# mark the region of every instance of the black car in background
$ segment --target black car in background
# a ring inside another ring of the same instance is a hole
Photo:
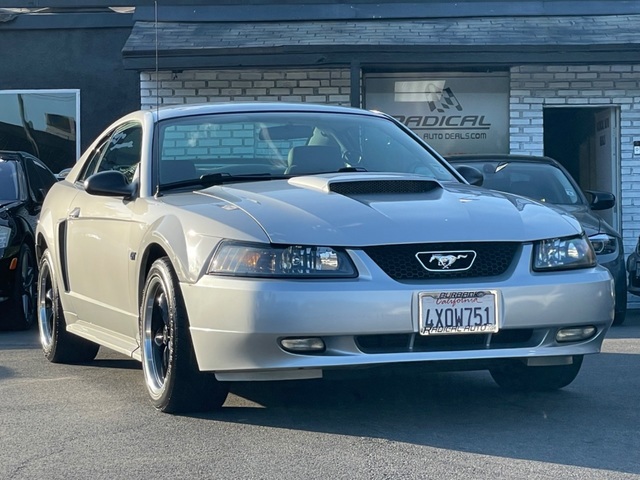
[[[34,233],[41,206],[47,191],[57,180],[55,176],[44,163],[32,155],[22,152],[0,151],[0,329],[29,329],[35,322],[37,265],[35,261],[34,242]]]
[[[615,197],[612,193],[590,190],[583,191],[565,168],[557,161],[548,157],[506,154],[471,154],[450,156],[446,159],[456,168],[467,166],[473,167],[483,173],[482,187],[524,196],[544,203],[553,205],[574,216],[581,223],[597,254],[598,262],[609,270],[615,282],[616,308],[613,325],[619,325],[624,322],[627,308],[627,283],[623,244],[620,234],[593,211],[611,209],[615,204]]]
[[[631,253],[627,259],[628,285],[628,292],[635,295],[640,296],[640,238],[639,238],[636,245],[635,249]]]

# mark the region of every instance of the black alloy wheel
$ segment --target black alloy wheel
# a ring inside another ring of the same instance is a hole
[[[51,363],[81,363],[90,361],[94,359],[99,349],[99,345],[67,332],[65,320],[57,286],[53,272],[53,263],[51,253],[46,249],[40,262],[37,289],[38,324],[42,349],[45,356]]]
[[[18,330],[25,330],[29,329],[34,325],[36,317],[36,281],[37,271],[34,254],[31,246],[27,243],[23,243],[18,254],[15,275],[14,291],[10,301],[9,315],[11,327]]]
[[[214,374],[199,371],[192,345],[187,316],[176,275],[167,256],[155,261],[148,272],[143,291],[140,313],[140,333],[142,352],[142,361],[146,387],[153,405],[159,410],[168,413],[179,413],[205,411],[221,407],[228,395],[228,385],[216,380]]]

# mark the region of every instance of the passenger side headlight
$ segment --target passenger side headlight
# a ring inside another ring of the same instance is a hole
[[[252,244],[233,242],[223,242],[214,255],[207,271],[208,274],[254,277],[325,278],[348,277],[356,277],[357,273],[355,267],[345,251],[323,246],[279,246],[260,244]]]
[[[4,226],[0,226],[0,248],[6,248],[9,243],[9,241],[11,234],[12,229],[9,227]]]
[[[533,261],[533,271],[545,271],[575,269],[592,267],[596,265],[596,256],[593,248],[584,235],[574,237],[551,239],[540,241],[534,244]]]
[[[610,254],[615,252],[617,248],[617,240],[615,237],[602,233],[604,234],[598,234],[588,238],[589,239],[595,251],[596,255],[601,255]]]

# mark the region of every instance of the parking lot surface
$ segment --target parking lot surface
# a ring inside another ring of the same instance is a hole
[[[173,416],[156,412],[148,402],[139,363],[101,348],[98,358],[88,365],[59,365],[47,363],[41,352],[36,332],[0,332],[0,479],[148,478],[285,479],[417,479],[428,478],[473,479],[556,478],[605,479],[640,478],[640,415],[638,411],[640,383],[640,313],[634,310],[625,324],[610,330],[601,354],[587,357],[578,378],[568,388],[552,393],[514,394],[501,391],[486,372],[445,373],[389,372],[332,380],[232,384],[231,394],[220,412],[187,416]]]

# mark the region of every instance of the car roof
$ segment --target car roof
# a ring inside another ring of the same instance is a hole
[[[225,103],[210,103],[167,106],[152,110],[158,120],[162,120],[186,116],[210,114],[231,113],[270,112],[307,112],[330,113],[344,113],[375,116],[387,116],[378,112],[374,112],[356,108],[350,107],[317,104],[299,103],[275,102],[238,102],[232,103],[229,102]]]

